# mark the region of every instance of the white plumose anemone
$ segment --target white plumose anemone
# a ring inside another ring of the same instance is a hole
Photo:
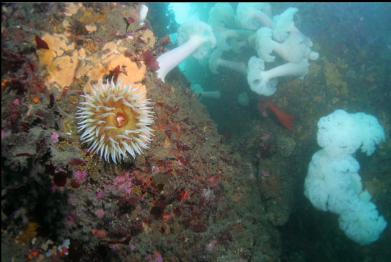
[[[152,132],[150,126],[153,122],[153,113],[150,101],[140,94],[137,89],[130,86],[123,86],[119,83],[108,82],[107,84],[100,83],[94,86],[91,94],[84,94],[85,101],[80,103],[76,116],[78,120],[78,130],[81,134],[80,138],[82,142],[90,145],[89,151],[96,153],[104,160],[116,163],[125,159],[130,155],[134,158],[145,149],[147,149],[151,140]]]

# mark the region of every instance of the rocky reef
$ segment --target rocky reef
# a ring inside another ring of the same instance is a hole
[[[265,208],[259,194],[259,189],[253,182],[251,165],[224,144],[207,112],[190,90],[189,85],[180,74],[174,75],[169,83],[163,84],[155,75],[154,57],[165,49],[165,43],[156,39],[149,24],[138,25],[139,4],[110,3],[106,4],[43,4],[24,3],[2,5],[2,166],[2,259],[20,261],[44,261],[50,259],[69,261],[220,261],[276,261],[280,253],[278,232],[263,214]],[[135,159],[117,165],[105,162],[82,145],[76,127],[75,113],[83,92],[90,92],[95,83],[111,79],[136,87],[153,102],[154,120],[154,136],[149,150]]]
[[[325,257],[336,262],[343,257],[355,261],[378,261],[390,255],[388,244],[391,231],[386,229],[384,238],[371,247],[361,248],[352,244],[339,231],[335,221],[313,209],[303,195],[303,183],[311,156],[317,147],[315,140],[318,119],[338,108],[370,112],[378,117],[385,130],[391,129],[391,114],[389,84],[390,58],[386,48],[370,53],[359,44],[363,22],[356,23],[357,11],[344,15],[332,5],[296,4],[302,15],[298,25],[306,32],[312,31],[313,49],[320,52],[319,60],[312,62],[305,79],[280,79],[278,94],[270,99],[280,115],[260,106],[259,96],[249,91],[244,77],[223,69],[212,75],[198,68],[195,72],[208,83],[207,89],[217,87],[221,93],[220,99],[201,98],[192,92],[191,85],[178,69],[174,69],[163,83],[157,76],[158,57],[173,47],[167,33],[176,31],[174,25],[167,31],[165,14],[169,14],[166,3],[149,5],[150,14],[145,21],[141,15],[142,5],[138,3],[22,3],[2,4],[2,59],[1,98],[2,260],[22,261],[315,261]],[[82,144],[78,130],[77,107],[85,101],[83,94],[92,94],[101,82],[110,81],[134,88],[142,99],[150,99],[153,113],[153,134],[149,147],[135,158],[131,157],[117,164],[106,161],[88,150],[88,145]],[[389,221],[391,201],[389,196],[391,140],[387,139],[373,158],[361,162],[362,181],[384,216]],[[252,55],[253,50],[246,50],[232,56],[233,62]],[[349,36],[341,39],[336,29],[343,25]],[[334,10],[341,17],[346,17],[343,24],[334,19]],[[247,92],[246,99],[236,100],[241,92]],[[287,3],[278,6],[278,10],[292,5]],[[282,114],[290,120],[284,125]]]

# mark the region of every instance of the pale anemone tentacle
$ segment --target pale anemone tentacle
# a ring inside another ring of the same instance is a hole
[[[111,162],[118,163],[130,157],[134,158],[148,148],[152,138],[152,130],[150,126],[153,122],[153,105],[151,101],[143,97],[136,89],[131,86],[125,86],[121,83],[115,84],[112,80],[111,82],[105,83],[100,82],[93,89],[91,93],[82,95],[84,99],[77,108],[76,118],[78,122],[77,129],[80,134],[81,144],[88,144],[88,151],[95,153],[106,161]]]

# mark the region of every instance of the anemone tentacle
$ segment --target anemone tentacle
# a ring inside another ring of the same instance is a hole
[[[152,132],[150,125],[154,122],[153,117],[153,111],[152,102],[140,95],[136,89],[130,86],[124,86],[120,83],[109,82],[107,83],[97,83],[91,93],[82,95],[84,99],[77,108],[76,119],[81,142],[88,145],[88,150],[99,155],[103,159],[107,161],[117,163],[130,157],[135,158],[138,154],[142,154],[143,150],[147,149],[151,140]]]

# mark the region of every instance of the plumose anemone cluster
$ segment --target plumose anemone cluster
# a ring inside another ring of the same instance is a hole
[[[370,244],[379,239],[380,236],[387,226],[387,222],[384,218],[378,211],[372,200],[371,194],[363,187],[359,173],[360,166],[359,162],[355,159],[353,154],[359,149],[369,156],[373,154],[377,145],[385,141],[385,133],[383,128],[375,117],[361,112],[357,113],[349,113],[343,110],[339,109],[331,114],[320,119],[318,123],[317,140],[322,149],[314,154],[308,168],[308,172],[305,182],[305,195],[315,207],[323,211],[329,211],[338,214],[338,220],[340,229],[352,240],[362,245]]]
[[[191,55],[199,60],[208,58],[210,71],[215,75],[223,67],[247,75],[247,81],[251,90],[259,95],[272,96],[277,90],[278,82],[281,77],[296,77],[303,79],[308,73],[311,61],[319,59],[319,53],[312,50],[313,42],[295,26],[295,18],[298,8],[290,7],[280,14],[272,17],[272,9],[270,3],[239,3],[235,9],[230,3],[217,3],[210,9],[208,23],[195,19],[189,19],[178,28],[178,40],[179,46],[160,55],[156,60],[159,66],[156,74],[163,82],[168,73]],[[247,46],[255,50],[258,56],[252,56],[246,61],[231,61],[229,58],[232,53],[241,54]],[[279,61],[286,62],[271,68],[266,64]],[[279,55],[277,60],[275,54]]]
[[[134,158],[145,149],[147,149],[151,140],[152,130],[150,126],[153,122],[153,113],[150,101],[140,94],[137,89],[130,86],[123,86],[119,83],[109,82],[107,84],[99,83],[93,87],[92,93],[83,95],[85,99],[78,108],[77,116],[78,122],[78,130],[81,134],[80,138],[83,143],[90,144],[89,151],[97,154],[106,161],[112,161],[115,163],[122,161],[130,156]]]

